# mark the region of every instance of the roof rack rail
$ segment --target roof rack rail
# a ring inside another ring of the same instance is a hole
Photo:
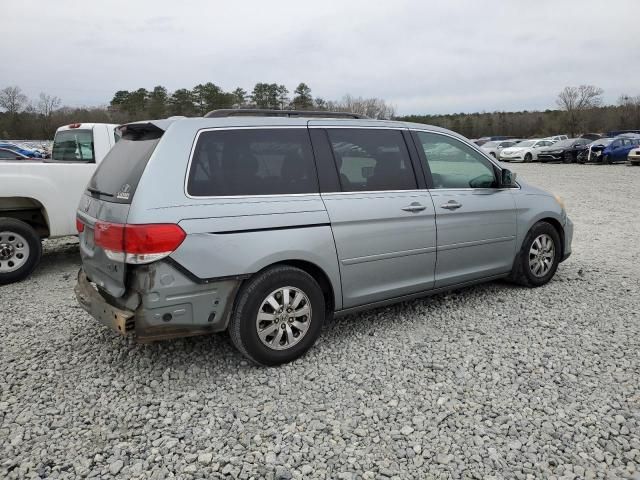
[[[275,116],[298,117],[311,117],[340,118],[365,119],[369,117],[353,113],[347,112],[313,111],[307,110],[286,110],[264,109],[219,109],[211,111],[204,115],[205,118],[218,118],[236,116]]]

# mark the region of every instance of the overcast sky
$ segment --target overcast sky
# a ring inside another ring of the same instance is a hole
[[[301,80],[311,87],[313,96],[337,100],[345,94],[381,97],[396,106],[398,113],[442,113],[555,108],[555,97],[565,85],[593,84],[605,89],[604,101],[613,104],[621,93],[640,95],[640,0],[520,0],[374,1],[326,0],[270,1],[60,0],[8,0],[3,2],[0,50],[0,88],[16,84],[34,99],[41,91],[61,97],[65,105],[107,105],[116,90],[164,85],[171,91],[210,81],[229,91],[240,85],[250,92],[256,82],[285,84],[291,92]]]

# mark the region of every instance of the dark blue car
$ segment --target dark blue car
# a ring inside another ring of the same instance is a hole
[[[590,162],[603,163],[626,162],[628,154],[632,149],[640,144],[640,137],[627,135],[614,138],[603,138],[592,142],[578,157],[579,163]]]

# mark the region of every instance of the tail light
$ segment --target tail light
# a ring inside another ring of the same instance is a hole
[[[178,248],[186,236],[185,232],[176,224],[145,224],[141,225],[123,224],[118,224],[106,222],[96,222],[94,232],[94,239],[95,245],[101,247],[110,259],[132,264],[144,264],[153,262],[169,255]]]
[[[80,219],[78,218],[76,218],[76,228],[78,233],[82,233],[84,230],[84,225]]]

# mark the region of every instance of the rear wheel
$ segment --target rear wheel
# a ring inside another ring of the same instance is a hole
[[[230,321],[229,332],[232,342],[240,352],[255,363],[263,365],[275,365],[289,362],[301,356],[314,344],[320,333],[325,315],[325,303],[322,291],[315,279],[303,270],[288,266],[277,266],[259,273],[241,289]]]
[[[23,280],[31,274],[39,262],[42,254],[42,246],[40,238],[33,228],[28,224],[22,221],[11,218],[0,218],[0,284],[7,284]]]
[[[515,261],[511,276],[511,280],[523,286],[534,287],[541,286],[549,282],[554,275],[561,259],[561,239],[556,229],[550,224],[546,222],[538,222],[529,231],[523,243],[519,254]]]
[[[526,153],[524,157],[524,162],[528,162],[526,163],[532,162],[532,154],[530,153]]]

